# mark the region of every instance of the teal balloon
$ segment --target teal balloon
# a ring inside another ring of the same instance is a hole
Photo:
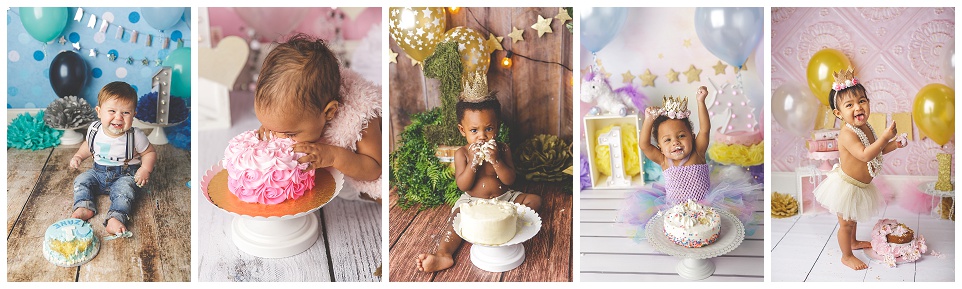
[[[68,19],[68,9],[64,7],[21,7],[19,9],[21,22],[28,33],[34,38],[45,43],[49,42],[60,36],[66,26]]]
[[[627,18],[628,9],[621,7],[596,7],[592,8],[584,8],[580,14],[580,31],[581,45],[593,53],[600,51],[605,46],[617,35]]]
[[[763,35],[764,13],[762,7],[727,7],[717,8],[701,7],[695,9],[694,22],[697,36],[707,50],[730,65],[741,68],[754,50],[759,44]]]
[[[186,98],[190,98],[191,94],[191,52],[190,47],[181,47],[171,52],[167,57],[164,63],[165,66],[169,66],[172,68],[171,95]]]
[[[150,26],[160,30],[166,30],[172,27],[179,22],[184,14],[185,8],[183,7],[143,7],[141,10],[141,14]]]

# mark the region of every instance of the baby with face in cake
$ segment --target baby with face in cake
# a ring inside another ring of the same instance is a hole
[[[345,174],[345,185],[338,196],[350,199],[381,200],[381,86],[366,81],[355,72],[340,67],[338,60],[323,41],[303,34],[291,36],[287,42],[278,44],[266,57],[257,82],[254,107],[256,116],[262,124],[257,135],[262,139],[273,137],[290,138],[296,142],[293,148],[294,152],[307,154],[297,161],[311,164],[305,169],[310,170],[332,167]]]
[[[497,142],[501,114],[500,105],[495,93],[487,90],[486,75],[477,74],[473,77],[475,85],[466,85],[456,106],[459,132],[465,137],[467,144],[459,148],[455,154],[455,180],[460,190],[465,191],[452,208],[453,215],[458,213],[460,205],[479,199],[494,199],[521,204],[537,211],[541,205],[541,198],[537,195],[511,190],[508,186],[513,184],[516,178],[516,174],[511,151],[507,144]],[[448,223],[445,235],[450,237],[440,241],[437,252],[432,254],[424,253],[417,255],[415,262],[419,271],[432,272],[449,268],[454,265],[453,255],[463,241],[453,230],[452,225]]]

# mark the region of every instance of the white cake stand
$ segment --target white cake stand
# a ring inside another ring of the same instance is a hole
[[[460,229],[461,214],[460,213],[453,219],[453,227],[455,232],[467,242],[472,243],[470,254],[470,259],[473,265],[480,269],[491,272],[504,272],[516,268],[522,264],[525,258],[525,250],[522,243],[535,236],[540,230],[542,225],[542,221],[538,213],[526,206],[515,203],[519,213],[518,224],[518,231],[514,238],[504,244],[498,245],[487,245],[475,243],[461,236]]]
[[[715,243],[699,248],[689,248],[677,245],[670,240],[665,234],[664,228],[663,215],[659,214],[648,221],[645,234],[649,244],[656,250],[683,259],[676,266],[676,271],[681,277],[691,280],[701,280],[709,277],[715,272],[715,265],[710,259],[727,253],[737,248],[744,239],[745,235],[744,225],[733,215],[725,211],[715,208],[721,217],[721,223],[719,237]]]
[[[89,126],[89,122],[88,124],[75,127],[71,128],[55,128],[64,132],[60,139],[62,145],[73,145],[82,143],[85,139],[85,134],[76,131],[76,130]]]
[[[168,144],[169,141],[163,128],[168,127],[175,126],[181,124],[183,121],[175,123],[170,123],[163,125],[155,123],[151,123],[140,120],[135,118],[135,123],[138,124],[138,127],[153,128],[152,132],[148,135],[148,139],[151,144],[160,145]]]
[[[940,211],[941,210],[949,209],[948,216],[954,216],[955,193],[953,189],[953,191],[946,191],[936,190],[935,187],[936,181],[932,181],[919,184],[917,188],[923,193],[927,195],[934,196],[931,204],[934,209],[930,212],[939,219],[942,219]],[[941,208],[942,198],[951,198],[953,205],[948,208]]]
[[[251,216],[229,211],[218,206],[211,201],[207,189],[211,179],[224,168],[219,164],[207,171],[202,180],[201,187],[205,198],[216,207],[227,213],[234,215],[231,227],[233,243],[244,252],[261,258],[281,258],[293,256],[305,251],[314,245],[319,235],[319,225],[318,218],[312,213],[328,203],[321,204],[314,208],[291,215],[272,217]],[[335,169],[328,168],[336,183],[335,190],[331,200],[335,198],[343,187],[343,174]]]

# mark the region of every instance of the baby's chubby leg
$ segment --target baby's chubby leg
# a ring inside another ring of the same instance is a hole
[[[842,256],[841,260],[843,264],[855,270],[862,270],[868,267],[865,263],[852,254],[852,248],[855,243],[853,231],[854,231],[856,222],[851,220],[845,220],[840,216],[838,217],[839,223],[839,229],[837,233],[837,237]]]
[[[462,240],[458,234],[453,229],[453,223],[450,222],[445,225],[444,233],[440,238],[437,251],[432,254],[422,253],[417,256],[415,262],[418,270],[424,272],[433,272],[443,270],[454,266],[453,254],[461,244]],[[460,212],[460,208],[453,211],[452,216],[456,215]]]
[[[129,219],[128,215],[131,210],[135,196],[137,186],[134,176],[124,176],[119,178],[110,185],[110,197],[111,203],[109,212],[105,224],[107,233],[111,234],[122,233],[127,230],[125,224]]]
[[[542,200],[540,196],[532,194],[522,193],[517,196],[513,201],[515,203],[521,204],[526,206],[530,208],[535,211],[539,210],[541,206]]]
[[[70,217],[87,221],[95,215],[96,211],[96,204],[93,202],[96,191],[100,190],[99,182],[94,170],[88,170],[78,176],[75,180],[73,186],[73,193],[74,197],[73,208],[74,210]]]

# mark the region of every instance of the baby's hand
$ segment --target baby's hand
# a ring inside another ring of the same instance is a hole
[[[70,167],[74,169],[79,169],[80,165],[83,160],[81,156],[77,155],[74,155],[69,164]]]
[[[483,143],[481,147],[486,161],[490,162],[492,164],[498,164],[500,155],[498,152],[498,143],[493,139],[485,143]]]
[[[646,119],[652,119],[652,120],[656,118],[660,115],[661,108],[656,106],[648,106],[645,111]]]
[[[151,173],[151,172],[144,167],[140,167],[135,174],[134,178],[136,183],[138,187],[142,187],[146,185],[148,182],[149,177]]]
[[[263,126],[262,126],[258,128],[257,132],[257,136],[259,140],[267,140],[275,136],[273,132],[264,128]]]
[[[885,130],[880,138],[881,139],[887,140],[891,141],[894,137],[895,138],[898,132],[896,127],[896,123],[892,122]]]
[[[696,97],[698,101],[703,103],[705,100],[708,94],[707,87],[705,86],[700,86],[697,91],[696,93]]]
[[[294,152],[307,154],[297,160],[300,163],[309,163],[308,167],[304,170],[314,170],[320,168],[324,168],[333,166],[335,159],[335,154],[330,145],[318,143],[300,142],[294,144],[293,149]]]
[[[471,168],[475,168],[479,165],[484,161],[484,156],[482,151],[480,142],[472,143],[468,148],[468,152],[470,160],[469,164],[470,164]]]

